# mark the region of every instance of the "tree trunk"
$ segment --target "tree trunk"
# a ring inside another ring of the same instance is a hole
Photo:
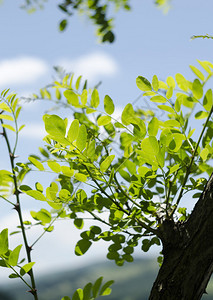
[[[212,174],[192,212],[189,218],[185,223],[175,222],[172,220],[165,220],[160,228],[160,236],[163,246],[163,250],[164,260],[150,294],[149,300],[199,300],[205,292],[206,287],[213,271],[213,174]]]

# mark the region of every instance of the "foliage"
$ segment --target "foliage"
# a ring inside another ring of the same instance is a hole
[[[115,38],[113,31],[113,27],[114,17],[108,17],[109,13],[113,8],[115,12],[121,9],[130,10],[130,0],[107,0],[103,1],[99,0],[63,0],[57,7],[64,13],[66,17],[61,20],[59,24],[59,30],[63,31],[67,28],[68,22],[68,18],[73,15],[75,11],[79,12],[82,15],[86,15],[95,25],[97,29],[96,32],[102,42],[107,42],[112,43]],[[38,8],[42,9],[47,0],[25,0],[25,4],[21,6],[29,12],[33,12]],[[168,3],[171,1],[167,0],[156,0],[155,4],[162,9],[167,10],[169,6]]]
[[[178,220],[185,223],[189,215],[185,207],[180,206],[180,201],[184,201],[185,197],[189,192],[193,192],[193,197],[198,198],[206,183],[206,172],[209,176],[213,170],[210,164],[213,155],[212,138],[213,134],[212,107],[213,102],[211,89],[205,88],[213,74],[213,64],[206,61],[198,61],[203,71],[194,66],[190,67],[196,78],[190,82],[181,74],[176,74],[174,78],[170,76],[163,83],[155,74],[151,81],[142,76],[137,77],[136,84],[144,99],[148,99],[153,106],[152,110],[135,109],[131,103],[127,104],[121,113],[121,117],[117,117],[115,105],[110,95],[105,95],[102,106],[97,88],[89,89],[81,77],[74,80],[74,74],[67,74],[62,80],[56,81],[49,87],[41,89],[39,94],[35,94],[33,100],[42,99],[53,103],[60,107],[65,107],[73,112],[73,120],[54,114],[44,114],[43,118],[47,134],[44,140],[44,148],[40,148],[41,155],[31,155],[26,163],[20,162],[15,164],[17,146],[19,133],[23,126],[19,127],[17,121],[21,108],[15,94],[9,94],[8,90],[2,92],[0,100],[2,135],[7,145],[12,171],[1,170],[0,177],[1,192],[0,197],[11,204],[18,214],[26,252],[27,264],[19,255],[22,245],[18,245],[15,249],[9,249],[8,232],[6,228],[0,233],[0,266],[12,269],[11,278],[19,278],[29,287],[34,299],[38,299],[33,272],[34,263],[31,259],[31,249],[45,233],[54,230],[54,223],[59,219],[71,219],[76,227],[81,230],[80,239],[75,246],[75,254],[79,256],[85,254],[94,243],[103,240],[109,243],[107,258],[114,261],[120,267],[126,262],[132,262],[134,249],[139,245],[142,251],[147,252],[151,246],[161,244],[160,236],[164,220]],[[20,201],[21,193],[48,204],[50,209],[41,208],[38,212],[31,211],[32,218],[44,228],[44,232],[32,245],[28,245],[25,229],[34,225],[29,221],[23,221]],[[75,292],[72,299],[90,299],[109,294],[112,281],[106,283],[101,287],[102,277],[93,284],[89,284]],[[45,190],[41,182],[36,182],[34,188],[24,184],[25,176],[33,170],[40,172],[52,172],[54,179]],[[84,229],[84,218],[89,216],[95,223],[89,228]],[[13,148],[8,137],[8,131],[14,132],[15,140]],[[25,277],[27,272],[30,276],[30,284]],[[104,231],[102,226],[97,226],[98,222],[104,225]],[[196,124],[203,125],[193,129]],[[65,295],[64,300],[70,298]]]

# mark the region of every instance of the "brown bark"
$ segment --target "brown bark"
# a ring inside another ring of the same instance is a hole
[[[163,246],[163,250],[164,260],[150,294],[149,300],[199,300],[205,292],[206,287],[213,271],[213,174],[212,174],[192,212],[186,223],[177,223],[172,220],[165,220],[160,228],[160,233],[159,233]]]

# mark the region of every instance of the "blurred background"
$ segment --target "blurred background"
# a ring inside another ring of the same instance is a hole
[[[55,76],[54,66],[61,66],[68,72],[74,72],[76,76],[83,75],[83,79],[88,79],[88,84],[92,87],[101,81],[99,88],[101,99],[107,94],[112,98],[117,108],[118,113],[127,103],[135,100],[141,94],[135,83],[136,76],[141,75],[151,80],[154,73],[163,81],[167,76],[181,73],[189,80],[194,77],[188,66],[192,65],[199,66],[195,59],[213,61],[213,41],[209,39],[200,39],[190,40],[193,35],[212,33],[212,20],[213,2],[209,0],[202,1],[198,0],[172,0],[170,11],[166,15],[160,10],[156,8],[153,0],[131,0],[131,12],[121,11],[115,16],[115,29],[116,39],[113,44],[100,44],[94,33],[95,29],[89,20],[82,16],[74,15],[70,20],[68,28],[62,34],[58,29],[58,24],[64,16],[53,1],[46,2],[44,10],[39,10],[32,14],[28,14],[20,8],[22,1],[4,0],[0,6],[0,35],[1,39],[0,54],[0,91],[9,88],[20,96],[27,97],[51,82]],[[147,298],[158,268],[156,258],[160,249],[155,248],[148,255],[142,252],[139,247],[135,254],[136,261],[121,269],[105,259],[107,245],[103,242],[93,246],[83,257],[75,257],[74,252],[74,247],[79,238],[80,232],[73,225],[71,221],[63,221],[58,223],[54,231],[45,235],[34,248],[33,258],[36,262],[36,275],[41,293],[41,299],[60,299],[64,294],[71,295],[74,289],[104,274],[106,280],[112,278],[117,282],[109,299],[142,300]],[[23,110],[18,123],[27,125],[21,133],[17,153],[19,157],[17,161],[26,161],[29,155],[38,153],[38,147],[43,145],[42,139],[45,135],[42,119],[42,114],[52,106],[43,100],[34,102],[23,102]],[[17,300],[25,299],[21,290],[26,288],[15,279],[9,280],[7,270],[0,269],[0,289],[6,292],[5,296],[0,296],[2,300],[12,299]],[[17,219],[16,212],[7,204],[0,200],[0,231],[7,226],[11,232],[16,229]],[[38,201],[31,200],[27,197],[23,197],[22,204],[25,219],[30,219],[29,210],[38,210],[41,205]],[[1,169],[9,168],[9,161],[5,146],[1,139],[0,144],[0,163]],[[34,173],[24,182],[31,186],[38,180],[49,183],[46,174]],[[33,241],[42,232],[42,228],[33,228],[28,234],[29,241]],[[19,235],[13,235],[10,241],[11,248],[21,242]],[[141,99],[135,103],[137,107],[143,107],[147,104]],[[190,199],[187,205],[193,207],[194,202]],[[25,293],[26,299],[32,299],[29,294]],[[213,290],[210,283],[209,291]],[[90,226],[89,221],[85,226]],[[140,294],[143,289],[144,295]]]

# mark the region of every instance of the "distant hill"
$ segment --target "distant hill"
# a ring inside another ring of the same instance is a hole
[[[39,300],[59,300],[66,295],[71,297],[76,288],[83,287],[88,282],[94,282],[98,277],[103,276],[105,280],[114,279],[115,283],[112,287],[112,294],[104,298],[108,300],[147,300],[153,283],[158,271],[158,266],[155,259],[141,260],[136,259],[133,263],[126,264],[122,267],[115,266],[113,262],[107,261],[103,263],[99,263],[74,270],[54,273],[43,276],[37,280],[37,282],[39,293]],[[32,295],[26,292],[26,287],[17,280],[16,282],[4,287],[0,288],[5,294],[5,296],[0,294],[0,300],[32,300]],[[213,282],[211,281],[207,290],[208,290],[209,294],[204,296],[202,299],[209,300],[213,300]]]

